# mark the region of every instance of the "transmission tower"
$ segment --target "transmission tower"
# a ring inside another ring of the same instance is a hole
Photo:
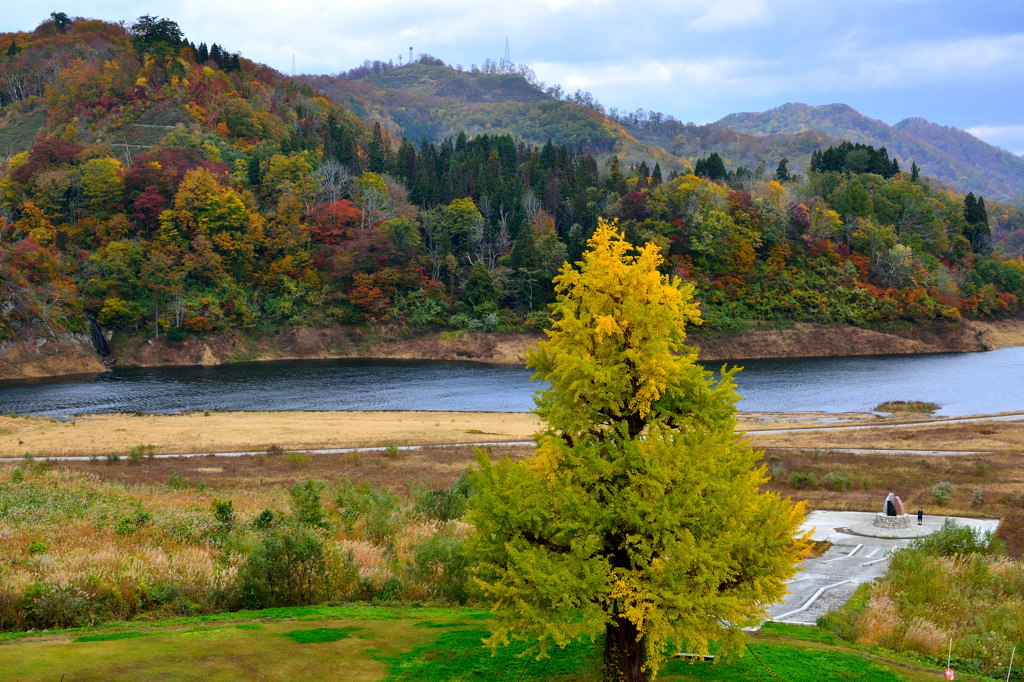
[[[294,52],[292,56],[291,76],[294,78],[296,75],[296,64]]]
[[[510,49],[508,37],[506,36],[504,55],[500,66],[502,71],[507,71],[511,70],[512,62],[510,56]]]
[[[411,64],[413,61],[413,48],[411,45],[409,48],[409,56],[408,61],[407,63]]]

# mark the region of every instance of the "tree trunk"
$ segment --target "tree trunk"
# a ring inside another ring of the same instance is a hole
[[[648,680],[647,672],[642,669],[644,664],[644,639],[640,637],[635,624],[628,620],[616,615],[606,626],[603,678],[606,682],[639,682]]]

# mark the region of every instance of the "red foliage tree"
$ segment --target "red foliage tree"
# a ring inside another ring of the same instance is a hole
[[[326,244],[339,244],[347,238],[360,225],[361,217],[359,209],[349,200],[343,199],[334,202],[319,204],[311,208],[307,213],[306,217],[311,225],[311,231],[316,241]]]

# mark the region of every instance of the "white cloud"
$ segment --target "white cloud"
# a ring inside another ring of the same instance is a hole
[[[532,67],[540,77],[551,82],[562,83],[569,90],[603,88],[625,85],[662,88],[669,87],[699,86],[717,88],[731,87],[745,81],[757,64],[747,60],[723,58],[708,60],[660,60],[652,59],[624,64],[620,63],[574,64],[547,62],[536,63]]]
[[[1009,125],[981,125],[968,127],[965,131],[989,143],[1009,150],[1018,155],[1024,155],[1024,124],[1011,124]]]
[[[953,80],[960,76],[983,76],[995,74],[1005,77],[1007,71],[1021,71],[1024,67],[1020,57],[1024,50],[1024,33],[940,41],[920,41],[889,49],[871,48],[859,41],[850,41],[830,55],[832,61],[840,64],[846,61],[857,66],[846,77],[860,87],[899,87],[929,82]]]
[[[767,0],[712,0],[704,2],[698,14],[688,22],[688,27],[695,30],[706,31],[723,31],[762,25],[770,23],[773,17],[769,9]]]

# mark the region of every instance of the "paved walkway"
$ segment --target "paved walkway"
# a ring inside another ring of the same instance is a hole
[[[813,540],[828,541],[833,545],[823,556],[803,561],[798,572],[789,584],[790,593],[785,600],[768,609],[768,615],[774,621],[811,625],[815,624],[818,617],[841,607],[850,597],[858,585],[872,580],[885,574],[888,568],[888,555],[892,550],[909,545],[910,539],[888,539],[856,535],[848,530],[852,527],[862,527],[872,522],[876,513],[866,512],[844,512],[817,510],[811,512],[804,528],[813,528]],[[956,523],[984,530],[995,530],[998,526],[998,520],[925,516],[924,525],[937,531],[947,518],[952,518]]]
[[[775,429],[753,429],[745,431],[746,436],[813,432],[829,432],[859,430],[892,429],[911,427],[923,427],[941,425],[999,421],[1024,421],[1024,412],[1012,412],[992,415],[981,415],[966,417],[942,417],[916,421],[889,422],[861,424],[841,424],[817,426],[809,426]]]

